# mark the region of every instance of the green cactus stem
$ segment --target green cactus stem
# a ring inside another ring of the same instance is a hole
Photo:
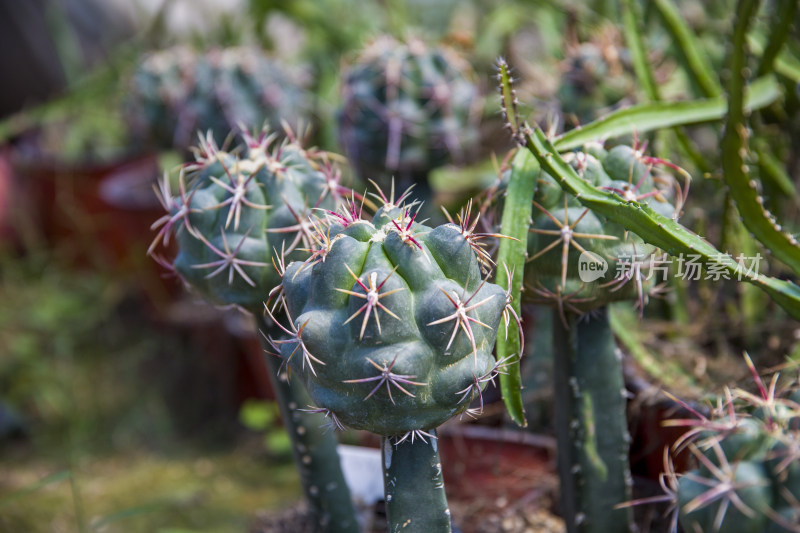
[[[442,471],[442,467],[435,430],[429,430],[426,435],[413,436],[401,442],[391,437],[383,437],[381,441],[386,504],[389,523],[393,525],[391,532],[399,531],[410,533],[449,533],[451,529],[451,515],[446,498]]]
[[[626,399],[619,352],[616,347],[605,307],[580,317],[572,313],[567,314],[567,327],[556,310],[552,321],[555,357],[554,364],[556,424],[557,437],[559,444],[558,467],[561,484],[561,499],[562,509],[568,533],[585,532],[621,533],[631,531],[632,516],[629,509],[614,510],[614,506],[630,500],[631,484],[628,462],[629,439],[626,418]]]
[[[321,412],[308,408],[311,401],[301,380],[288,378],[279,358],[268,354],[266,360],[270,371],[272,388],[281,413],[283,425],[290,437],[294,462],[298,471],[305,496],[314,514],[318,531],[333,533],[358,533],[359,528],[349,489],[342,473],[335,434],[331,429],[331,421]],[[273,351],[266,338],[279,336],[280,332],[271,321],[260,314],[255,319],[262,334],[262,342],[266,351]]]

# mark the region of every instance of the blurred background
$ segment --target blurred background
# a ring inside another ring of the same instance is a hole
[[[252,325],[234,310],[214,309],[191,295],[146,253],[156,233],[149,228],[164,212],[152,188],[158,178],[188,158],[198,129],[211,130],[220,143],[241,123],[256,129],[265,121],[310,126],[310,144],[339,153],[347,151],[338,131],[344,70],[381,34],[445,44],[464,58],[481,98],[474,121],[478,141],[460,162],[430,169],[429,182],[440,203],[454,208],[497,182],[499,163],[512,146],[504,130],[493,77],[496,57],[505,56],[516,72],[522,114],[554,130],[570,128],[642,98],[620,28],[617,2],[549,0],[0,0],[0,287],[0,532],[207,532],[266,531],[270,516],[299,502],[301,495],[262,359],[263,355]],[[666,381],[690,395],[746,376],[740,357],[745,348],[762,368],[800,356],[798,327],[759,292],[736,284],[699,282],[677,290],[671,300],[651,306],[641,324],[630,308],[616,315],[620,339],[641,381]],[[696,153],[688,154],[663,141],[654,147],[697,177],[682,222],[722,248],[759,252],[732,214],[715,158],[718,127],[699,126],[688,129]],[[786,77],[786,100],[764,115],[776,129],[770,155],[778,162],[775,179],[767,180],[772,211],[797,225],[798,136],[785,135],[798,129],[796,80]],[[656,24],[650,2],[641,2],[649,58],[664,99],[686,99],[703,95],[686,77],[669,33]],[[680,1],[674,3],[703,46],[713,67],[720,72],[732,3]],[[547,340],[533,334],[526,372],[529,412],[534,431],[549,432]],[[343,183],[363,187],[360,173],[345,168]],[[364,442],[364,436],[346,433],[345,442]],[[506,425],[499,407],[493,424]]]

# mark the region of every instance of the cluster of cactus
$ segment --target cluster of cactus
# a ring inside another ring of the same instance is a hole
[[[686,531],[736,533],[772,533],[800,531],[800,387],[797,380],[777,391],[778,375],[774,375],[769,386],[765,386],[750,360],[746,357],[758,389],[755,394],[740,389],[728,390],[707,416],[687,406],[696,415],[695,419],[669,421],[674,424],[691,428],[675,445],[679,449],[687,447],[696,460],[696,468],[680,474],[669,468],[664,477],[664,487],[674,506],[676,519]]]
[[[279,259],[305,259],[313,232],[307,217],[313,207],[335,209],[340,196],[338,176],[325,154],[303,148],[290,130],[286,130],[284,141],[276,143],[276,134],[263,130],[257,134],[242,134],[242,145],[231,151],[220,149],[209,133],[195,150],[195,161],[184,165],[178,179],[178,191],[174,195],[167,175],[157,192],[167,214],[153,224],[158,233],[149,250],[154,257],[184,281],[186,285],[213,304],[238,307],[252,314],[265,337],[281,331],[264,318],[263,307],[268,295],[282,281],[276,266],[276,252]],[[336,450],[336,439],[322,429],[326,419],[318,414],[301,412],[296,409],[308,402],[307,394],[299,382],[289,383],[281,373],[279,361],[271,356],[266,358],[273,377],[272,386],[293,445],[295,461],[320,531],[357,531],[357,523]],[[159,245],[168,245],[173,237],[177,242],[177,254],[172,263],[155,253]]]
[[[478,139],[477,120],[481,102],[469,64],[453,50],[444,46],[428,47],[421,40],[413,38],[400,42],[389,36],[381,36],[369,45],[344,77],[342,87],[343,106],[339,115],[340,141],[357,172],[363,178],[373,179],[386,189],[392,176],[404,188],[415,182],[424,184],[429,170],[448,163],[462,161]]]
[[[609,28],[599,34],[592,40],[567,47],[567,54],[561,65],[561,77],[557,95],[567,124],[572,124],[576,119],[578,124],[585,124],[624,102],[634,94],[636,83],[627,49],[617,43],[620,39],[617,30]]]
[[[492,355],[498,329],[507,304],[505,290],[482,279],[481,262],[489,261],[481,239],[462,212],[461,223],[448,223],[431,229],[415,220],[414,204],[403,206],[405,195],[396,201],[381,194],[378,197],[383,203],[369,222],[361,218],[361,210],[352,202],[350,208],[331,212],[316,221],[315,248],[309,259],[286,265],[280,297],[291,321],[285,331],[293,337],[279,341],[281,355],[294,374],[302,376],[315,405],[312,409],[327,415],[335,426],[363,429],[383,436],[386,497],[391,525],[406,524],[406,531],[449,531],[449,519],[435,439],[435,428],[459,413],[475,414],[482,407],[482,390],[503,367]],[[473,402],[481,399],[480,407],[469,408]]]
[[[185,151],[192,142],[196,131],[211,131],[216,143],[221,144],[231,130],[244,126],[250,128],[280,123],[281,119],[293,124],[302,119],[308,111],[309,101],[301,74],[294,72],[254,47],[236,47],[210,50],[199,52],[185,46],[177,46],[156,52],[145,58],[133,74],[126,102],[126,110],[132,128],[153,145]]]

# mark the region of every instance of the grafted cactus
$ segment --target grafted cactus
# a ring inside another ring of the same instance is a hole
[[[697,417],[693,419],[671,421],[673,425],[687,426],[689,430],[675,446],[680,449],[687,446],[696,460],[696,468],[677,475],[667,462],[665,499],[672,501],[675,517],[686,531],[737,533],[764,532],[772,533],[800,531],[800,407],[797,380],[782,388],[777,387],[779,376],[775,374],[769,386],[765,386],[750,360],[746,357],[757,387],[756,394],[740,389],[734,389],[718,399],[708,416],[688,407]]]
[[[242,124],[248,127],[258,127],[265,123],[278,124],[282,119],[294,124],[308,112],[309,101],[302,77],[254,47],[233,47],[199,52],[184,46],[177,46],[153,53],[140,64],[132,77],[130,90],[126,102],[126,109],[132,125],[144,138],[160,147],[172,147],[182,150],[188,149],[196,130],[211,131],[216,143],[222,143],[230,131]]]
[[[409,531],[449,531],[449,520],[435,440],[435,428],[455,415],[466,412],[501,367],[491,355],[506,302],[506,294],[500,287],[481,279],[477,241],[467,224],[446,224],[432,229],[417,222],[411,209],[387,200],[370,222],[361,219],[354,210],[332,214],[318,224],[318,249],[308,261],[288,264],[283,277],[283,296],[291,322],[288,329],[295,337],[282,345],[281,354],[294,373],[303,377],[316,407],[340,424],[377,433],[384,437],[386,495],[392,529],[407,522]]]
[[[339,117],[340,141],[360,177],[374,179],[385,188],[393,176],[403,188],[415,183],[424,188],[429,170],[448,163],[462,161],[479,138],[476,123],[480,100],[469,64],[453,50],[443,46],[429,48],[421,40],[413,38],[400,42],[388,36],[382,36],[369,45],[345,76],[342,89],[343,105]]]
[[[642,308],[650,295],[662,288],[650,276],[658,261],[655,248],[646,244],[636,235],[586,208],[565,194],[553,178],[542,171],[534,198],[534,206],[538,213],[531,226],[525,280],[530,300],[554,306],[553,328],[556,417],[563,512],[570,532],[624,532],[632,529],[630,510],[614,508],[630,499],[630,481],[625,396],[620,355],[616,347],[605,307],[615,301],[635,299]],[[679,209],[668,198],[683,198],[671,176],[654,176],[652,167],[663,162],[646,156],[638,147],[619,146],[607,151],[599,145],[589,145],[582,151],[569,154],[567,158],[580,176],[595,186],[615,192],[627,200],[646,203],[666,216],[676,216]]]
[[[209,133],[196,150],[196,161],[186,165],[180,175],[178,194],[173,197],[166,176],[160,191],[160,198],[168,213],[152,226],[159,229],[150,253],[162,242],[168,244],[173,233],[177,241],[178,252],[173,264],[160,260],[190,287],[214,304],[237,306],[253,314],[265,337],[281,332],[264,318],[263,303],[281,280],[275,265],[274,253],[281,250],[283,258],[306,258],[312,232],[306,216],[314,206],[334,208],[339,191],[336,174],[323,155],[304,149],[289,130],[283,143],[275,144],[275,136],[264,131],[257,135],[243,134],[242,145],[235,151],[220,150]],[[280,407],[284,424],[292,440],[295,459],[307,497],[316,516],[318,530],[332,532],[356,532],[358,526],[346,483],[341,472],[335,437],[322,429],[325,419],[321,414],[301,412],[298,408],[308,403],[307,394],[300,382],[289,383],[280,371],[279,359],[269,356],[266,361],[271,370],[273,390]]]

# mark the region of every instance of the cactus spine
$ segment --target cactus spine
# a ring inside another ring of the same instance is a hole
[[[292,372],[302,376],[317,407],[340,424],[381,434],[385,461],[385,489],[390,511],[390,530],[427,532],[450,531],[449,519],[436,443],[435,428],[457,414],[468,412],[471,401],[480,398],[486,383],[494,378],[500,367],[491,354],[506,301],[504,290],[481,279],[481,261],[487,259],[464,214],[461,224],[446,224],[432,229],[418,222],[412,209],[380,195],[384,203],[370,222],[362,219],[355,208],[330,214],[316,223],[318,248],[307,261],[288,264],[283,277],[283,297],[295,336],[281,346],[281,354]]]
[[[302,215],[309,207],[317,205],[333,207],[336,187],[313,153],[291,140],[275,145],[275,136],[264,131],[257,135],[244,134],[242,152],[229,152],[218,148],[211,135],[201,140],[194,163],[185,166],[180,176],[179,194],[172,195],[166,176],[160,190],[160,198],[168,213],[153,225],[160,230],[149,252],[174,235],[179,247],[173,264],[159,259],[190,287],[215,305],[236,305],[254,315],[266,341],[280,331],[263,316],[263,302],[282,279],[274,267],[273,250],[283,250],[283,257],[303,258],[308,255],[300,248],[309,231]],[[288,383],[284,372],[279,372],[280,359],[268,356],[273,388],[287,430],[292,441],[294,456],[304,490],[315,516],[319,531],[349,533],[359,531],[348,488],[341,471],[335,437],[323,429],[325,418],[322,414],[298,411],[308,404],[307,394],[299,382]],[[294,139],[294,134],[286,132],[289,139]]]

